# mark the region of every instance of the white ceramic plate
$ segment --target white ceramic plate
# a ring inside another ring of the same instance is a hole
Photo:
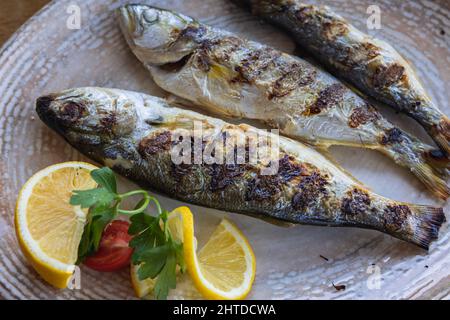
[[[135,90],[161,96],[166,94],[156,87],[145,70],[129,50],[115,22],[112,10],[125,2],[109,0],[62,0],[51,3],[32,18],[6,43],[0,55],[0,298],[13,299],[73,298],[78,299],[105,298],[134,298],[127,271],[113,274],[95,272],[81,268],[81,290],[57,290],[44,283],[26,262],[19,250],[13,227],[13,216],[16,197],[21,185],[37,170],[57,162],[72,160],[87,160],[38,120],[34,110],[34,101],[39,95],[71,87],[95,85]],[[191,206],[195,214],[200,241],[206,238],[223,215],[227,215],[241,227],[253,246],[257,257],[257,277],[249,299],[359,299],[450,298],[450,232],[446,223],[442,228],[439,239],[427,253],[411,245],[374,231],[346,228],[333,228],[306,226],[283,229],[252,218]],[[450,84],[450,3],[445,1],[355,0],[316,1],[328,4],[363,30],[367,30],[366,24],[368,4],[377,4],[381,10],[381,30],[370,30],[371,34],[387,40],[412,62],[433,99],[443,111],[449,114]],[[414,177],[377,153],[351,148],[334,148],[333,152],[342,165],[376,192],[394,199],[425,204],[438,204]],[[288,37],[268,25],[263,24],[226,0],[145,1],[191,15],[209,24],[230,30],[289,52],[295,47]],[[422,129],[405,117],[383,109],[387,117],[413,133],[428,141]],[[77,4],[81,10],[81,30],[72,30],[66,27],[71,13],[70,4]],[[195,293],[181,286],[171,294],[175,298],[196,297]],[[161,197],[164,206],[170,209],[179,206],[180,202]],[[337,291],[332,284],[346,284],[346,290]],[[121,179],[127,188],[133,185]]]

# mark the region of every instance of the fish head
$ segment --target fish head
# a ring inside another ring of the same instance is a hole
[[[84,147],[94,147],[99,144],[114,141],[131,133],[136,123],[136,112],[135,103],[119,90],[111,90],[99,88],[75,88],[39,97],[36,101],[36,111],[43,122],[66,138],[71,144]]]
[[[131,49],[141,62],[147,65],[160,65],[177,62],[194,51],[199,44],[196,40],[202,32],[198,23],[190,17],[167,10],[145,5],[137,4],[129,4],[118,9],[117,14],[122,31]],[[191,32],[196,29],[199,32]]]

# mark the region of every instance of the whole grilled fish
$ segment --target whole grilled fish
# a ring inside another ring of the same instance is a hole
[[[269,22],[277,25],[288,31],[299,45],[305,48],[316,58],[331,70],[366,94],[404,113],[418,121],[435,141],[446,153],[450,153],[450,121],[430,99],[413,70],[397,51],[386,42],[373,38],[357,29],[347,21],[327,7],[320,7],[305,4],[297,0],[234,0],[234,2],[247,5],[253,13],[262,17]]]
[[[255,216],[276,221],[304,224],[360,227],[378,230],[427,249],[431,241],[437,238],[439,228],[445,218],[442,208],[416,205],[394,201],[375,194],[354,180],[313,149],[289,138],[279,137],[278,170],[272,175],[262,174],[268,164],[258,161],[251,163],[208,163],[204,161],[194,164],[173,162],[172,151],[179,143],[187,142],[194,149],[195,139],[179,139],[177,129],[195,130],[195,121],[200,121],[209,133],[202,136],[202,149],[207,150],[218,138],[226,136],[231,131],[240,139],[251,133],[260,134],[261,130],[245,125],[233,125],[220,120],[172,106],[166,100],[143,94],[115,89],[93,88],[77,88],[41,97],[36,101],[36,110],[41,120],[65,138],[70,144],[89,157],[112,168],[140,184],[144,185],[178,199],[203,206]],[[249,153],[247,145],[244,150]]]
[[[439,150],[435,150],[399,129],[382,117],[378,111],[332,76],[305,61],[256,42],[245,40],[233,34],[207,26],[189,17],[166,10],[143,5],[128,5],[118,10],[121,28],[132,50],[150,71],[155,82],[164,89],[220,115],[260,120],[273,127],[279,128],[283,134],[323,148],[338,144],[375,149],[387,155],[398,164],[408,168],[436,195],[444,199],[450,195],[444,178],[449,159]]]

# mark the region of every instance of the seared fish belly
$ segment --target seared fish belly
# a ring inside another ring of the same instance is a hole
[[[263,175],[262,170],[268,165],[261,162],[237,164],[201,163],[193,164],[184,163],[174,164],[171,149],[183,142],[176,138],[178,127],[191,131],[194,121],[201,121],[203,126],[209,129],[208,134],[203,136],[202,148],[206,150],[218,137],[225,136],[231,130],[238,135],[245,135],[251,132],[258,134],[263,131],[247,125],[233,125],[220,120],[172,106],[166,100],[138,93],[114,89],[92,88],[77,88],[41,97],[37,100],[36,110],[41,120],[61,135],[73,146],[89,157],[112,168],[140,184],[144,185],[178,199],[203,206],[255,216],[274,221],[319,225],[363,227],[378,230],[427,249],[431,241],[437,238],[439,229],[445,218],[442,208],[409,204],[395,201],[376,195],[354,180],[313,149],[288,138],[279,137],[278,171],[271,175]],[[196,139],[185,139],[190,144],[194,144]]]
[[[328,8],[304,4],[297,0],[235,0],[236,3],[246,4],[256,14],[288,31],[299,45],[311,52],[316,58],[333,71],[366,94],[408,115],[418,121],[436,142],[446,153],[450,153],[450,121],[431,100],[410,66],[395,49],[385,42],[374,38],[358,30],[347,21]]]
[[[444,179],[448,160],[444,153],[425,144],[392,125],[375,109],[329,74],[298,58],[253,41],[244,40],[230,33],[209,27],[183,15],[143,5],[127,5],[119,10],[119,19],[124,34],[132,50],[150,71],[155,82],[164,89],[220,115],[260,120],[273,127],[279,128],[283,134],[323,148],[337,144],[375,149],[387,155],[398,164],[409,169],[436,195],[444,199],[449,196],[449,190]]]

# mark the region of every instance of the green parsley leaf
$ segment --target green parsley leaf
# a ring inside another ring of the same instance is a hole
[[[156,247],[146,250],[142,255],[142,259],[147,262],[142,264],[138,270],[138,276],[141,281],[148,278],[155,278],[159,274],[166,263],[167,258],[170,251],[170,247],[166,244],[161,246]]]
[[[185,272],[186,267],[183,257],[183,244],[173,239],[167,224],[169,212],[161,208],[157,199],[151,196],[145,190],[137,190],[117,195],[117,188],[116,179],[111,169],[105,167],[91,171],[92,178],[99,184],[98,188],[87,190],[75,190],[70,200],[71,205],[78,205],[84,208],[89,208],[87,220],[78,250],[78,259],[77,263],[81,263],[86,257],[93,254],[98,250],[103,232],[107,225],[120,214],[126,215],[130,217],[131,224],[128,230],[129,234],[134,236],[129,245],[133,249],[132,264],[139,265],[138,272],[139,279],[156,278],[155,295],[156,299],[166,299],[170,290],[176,287],[176,268],[179,264],[181,272]],[[143,197],[138,203],[133,210],[125,210],[119,207],[124,198],[139,195]],[[157,212],[155,217],[144,212],[152,200],[156,206]]]
[[[85,226],[81,241],[78,250],[78,259],[77,263],[81,263],[86,257],[96,252],[98,249],[103,231],[108,224],[115,218],[116,214],[115,209],[105,206],[97,206],[90,209],[88,215],[88,222]]]
[[[127,232],[131,235],[136,235],[142,232],[150,227],[156,223],[158,219],[155,217],[148,215],[143,212],[134,215],[130,218],[131,224]]]
[[[101,186],[106,189],[110,192],[116,194],[117,192],[117,188],[115,175],[111,169],[107,167],[102,167],[104,168],[92,170],[91,174],[92,178]]]
[[[83,208],[87,208],[91,207],[95,205],[98,206],[102,206],[110,204],[116,197],[116,195],[105,188],[101,187],[101,188],[90,189],[86,190],[74,190],[70,202],[71,205],[79,205]]]
[[[167,299],[168,294],[170,289],[174,289],[176,286],[176,269],[177,261],[176,256],[174,251],[169,251],[166,261],[156,281],[154,290],[156,299],[163,300]]]

